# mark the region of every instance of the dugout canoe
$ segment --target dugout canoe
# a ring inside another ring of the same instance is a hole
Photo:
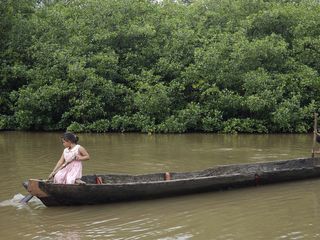
[[[112,174],[86,175],[81,178],[87,184],[54,184],[45,180],[31,179],[23,184],[30,194],[37,197],[47,206],[81,205],[88,204],[98,204],[134,200],[150,199],[164,197],[187,194],[219,190],[223,190],[249,186],[257,186],[267,184],[320,177],[320,158],[301,158],[297,159],[244,164],[222,165],[201,171],[187,172],[156,173],[152,174],[136,175]],[[98,184],[97,179],[103,180]]]

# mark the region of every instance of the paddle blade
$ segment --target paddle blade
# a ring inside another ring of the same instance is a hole
[[[33,195],[30,194],[26,195],[22,200],[21,198],[20,203],[25,203],[25,204],[32,199]]]

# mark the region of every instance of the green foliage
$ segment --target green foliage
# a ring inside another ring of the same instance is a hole
[[[212,111],[211,111],[203,117],[201,121],[202,121],[201,125],[204,132],[220,132],[222,129],[222,115],[220,111],[216,110]]]
[[[66,127],[67,131],[79,133],[80,132],[94,132],[101,133],[108,132],[110,127],[110,123],[108,120],[104,119],[100,119],[92,123],[85,124],[81,124],[77,122],[72,122],[67,128]]]
[[[169,117],[163,122],[157,126],[157,132],[166,133],[182,133],[186,132],[186,128],[185,124],[180,122],[178,118],[173,115]]]
[[[11,130],[15,128],[14,118],[12,116],[0,115],[0,131],[3,130]]]
[[[306,123],[306,118],[312,115],[312,113],[315,109],[314,102],[307,106],[301,108],[300,101],[300,96],[293,96],[291,100],[286,100],[281,103],[273,114],[273,118],[272,120],[275,125],[279,128],[281,132],[294,132],[303,133],[307,132],[310,126]]]
[[[122,132],[129,131],[133,131],[134,129],[134,125],[129,116],[124,116],[116,115],[112,118],[111,123],[111,129],[114,131],[118,131]]]
[[[153,86],[151,86],[147,84],[140,84],[143,85],[139,87],[139,90],[136,95],[134,99],[135,104],[139,112],[143,113],[142,114],[150,116],[150,117],[155,119],[157,122],[161,122],[169,112],[170,99],[169,99],[166,87],[162,84],[157,84]]]
[[[63,114],[67,111],[69,104],[68,99],[72,99],[71,97],[76,91],[74,86],[68,85],[64,82],[56,81],[54,85],[44,85],[36,89],[30,86],[24,88],[20,88],[16,95],[19,97],[16,99],[15,110],[15,116],[18,128],[25,129],[37,129],[52,130],[59,129],[59,122]]]
[[[267,133],[268,131],[263,122],[264,121],[260,121],[253,119],[248,119],[250,118],[243,119],[233,118],[228,120],[223,124],[223,128],[222,132],[225,133]]]
[[[108,132],[109,128],[110,128],[110,124],[109,120],[105,119],[100,119],[102,120],[98,120],[90,124],[86,127],[86,131],[93,132],[101,133]]]
[[[135,131],[149,133],[180,133],[197,131],[230,133],[307,132],[312,129],[312,112],[320,110],[320,65],[319,61],[320,9],[319,1],[313,0],[289,1],[237,0],[165,1],[138,0],[129,2],[125,0],[17,1],[3,0],[0,9],[0,130],[13,129],[38,130],[67,130],[79,132]]]
[[[67,131],[73,132],[75,133],[84,132],[86,129],[84,125],[82,124],[80,124],[76,122],[73,122],[67,127]]]
[[[2,116],[0,116],[0,130],[6,129],[7,127],[6,118]]]
[[[134,124],[136,130],[146,133],[153,133],[156,131],[155,120],[152,118],[150,116],[139,113],[137,113],[133,115],[131,119],[132,119],[132,123]]]
[[[201,123],[202,113],[200,106],[200,105],[193,102],[192,102],[186,106],[186,108],[181,110],[177,112],[177,115],[179,122],[183,123],[187,131],[188,130],[194,131],[196,130],[200,130],[199,128]]]

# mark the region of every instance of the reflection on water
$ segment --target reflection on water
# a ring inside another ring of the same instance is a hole
[[[320,221],[320,179],[249,188],[138,202],[119,203],[106,205],[47,208],[34,197],[27,206],[19,203],[26,193],[21,184],[23,180],[32,177],[45,178],[52,169],[63,151],[59,139],[60,133],[44,133],[0,132],[1,165],[0,174],[0,234],[3,239],[149,239],[205,239],[320,239],[320,230],[318,226]],[[186,171],[202,169],[223,164],[264,161],[295,158],[309,155],[313,136],[303,135],[226,135],[204,134],[174,135],[112,134],[81,134],[80,141],[90,152],[91,160],[84,163],[85,173],[113,172],[132,173],[139,173],[165,171]]]

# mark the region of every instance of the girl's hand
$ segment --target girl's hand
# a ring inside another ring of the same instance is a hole
[[[54,177],[55,173],[53,172],[52,171],[48,177],[48,180],[52,179]]]
[[[81,155],[79,154],[75,156],[75,160],[78,161],[82,160],[81,159]]]

